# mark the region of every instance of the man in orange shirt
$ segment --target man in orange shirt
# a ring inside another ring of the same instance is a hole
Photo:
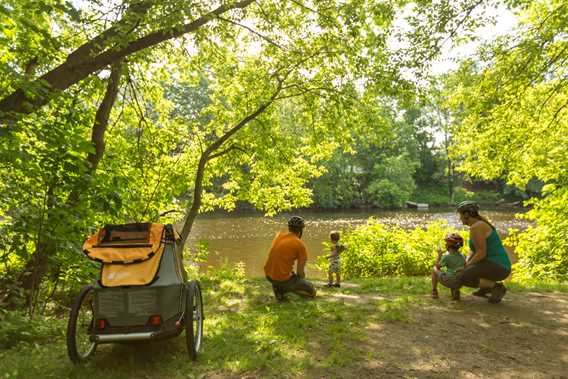
[[[305,265],[307,261],[307,250],[305,245],[301,238],[304,227],[304,221],[301,217],[293,216],[288,220],[288,232],[279,232],[273,241],[264,270],[267,279],[272,285],[275,296],[278,301],[283,301],[285,292],[294,292],[301,296],[313,298],[317,294],[313,284],[305,279]],[[294,261],[297,261],[296,269],[296,273],[293,272]]]

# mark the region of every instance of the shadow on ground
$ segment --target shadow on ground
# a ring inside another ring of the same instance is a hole
[[[494,305],[473,296],[467,296],[459,303],[452,302],[448,297],[437,301],[426,298],[421,305],[413,308],[408,322],[369,322],[366,328],[368,337],[365,349],[372,353],[367,361],[359,367],[361,377],[472,378],[568,378],[568,297],[564,294],[523,293],[519,294],[509,294],[501,304]]]
[[[270,285],[262,280],[214,281],[204,283],[206,320],[203,350],[197,363],[189,361],[183,337],[152,343],[101,346],[92,360],[82,367],[74,368],[67,360],[64,341],[59,340],[43,345],[26,345],[0,353],[0,377],[11,378],[27,377],[132,378],[361,378],[568,378],[568,294],[553,292],[509,292],[501,304],[493,305],[482,299],[465,294],[460,302],[451,301],[448,293],[442,292],[439,300],[429,299],[427,278],[366,283],[346,283],[340,288],[326,288],[318,282],[318,299],[311,301],[288,295],[288,302],[278,303],[272,297]]]

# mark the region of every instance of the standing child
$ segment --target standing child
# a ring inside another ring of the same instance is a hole
[[[442,250],[438,247],[438,254],[435,266],[432,273],[432,298],[436,299],[439,297],[437,287],[437,283],[439,282],[446,287],[450,288],[453,301],[454,300],[460,300],[460,292],[459,288],[456,288],[456,280],[457,272],[465,266],[466,261],[464,256],[458,250],[463,246],[464,242],[463,238],[458,233],[450,233],[444,238],[447,252],[443,255]],[[442,271],[445,266],[446,270]]]
[[[340,287],[340,255],[345,249],[344,245],[339,244],[340,233],[336,231],[330,232],[331,248],[331,253],[326,257],[329,259],[328,278],[328,282],[327,287]],[[336,276],[336,281],[333,285],[333,276],[334,272]]]

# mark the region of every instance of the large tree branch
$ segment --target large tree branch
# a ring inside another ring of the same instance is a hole
[[[126,10],[122,19],[115,23],[111,27],[78,48],[67,57],[66,61],[72,64],[76,64],[99,54],[109,47],[109,43],[116,37],[120,37],[123,33],[125,35],[133,31],[152,6],[154,2],[147,0],[143,0],[132,3]],[[126,33],[121,30],[128,30]]]
[[[251,4],[255,0],[243,0],[226,5],[222,5],[210,12],[181,27],[165,28],[129,42],[117,48],[110,48],[94,56],[90,56],[97,48],[89,42],[70,54],[71,60],[66,61],[41,77],[31,82],[26,86],[37,89],[33,91],[25,91],[21,87],[0,101],[0,124],[6,124],[13,123],[20,115],[31,113],[49,102],[55,94],[68,88],[95,72],[122,59],[127,56],[166,41],[197,30],[202,26],[226,12],[233,9],[244,8]],[[101,39],[101,42],[124,35],[117,35],[118,31],[111,31],[112,28],[104,32],[105,38],[96,36],[95,40]],[[6,128],[0,128],[0,135],[6,132]]]
[[[111,73],[109,78],[104,96],[97,110],[93,124],[91,135],[91,142],[96,151],[88,155],[86,159],[89,164],[91,173],[95,172],[103,156],[105,148],[105,134],[109,123],[110,113],[116,101],[118,95],[120,79],[122,72],[122,62],[118,62],[111,67]],[[73,207],[78,203],[82,186],[79,182],[73,188],[69,195],[66,203],[66,207]]]
[[[119,85],[122,68],[121,61],[112,66],[110,76],[108,80],[106,91],[102,101],[96,113],[94,124],[92,130],[91,141],[95,149],[95,152],[88,155],[87,159],[90,164],[92,172],[96,170],[99,163],[103,156],[105,148],[105,141],[104,137],[109,121],[110,113],[118,95]]]

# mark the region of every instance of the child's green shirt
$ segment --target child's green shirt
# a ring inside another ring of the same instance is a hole
[[[447,276],[451,279],[455,279],[457,269],[464,267],[466,261],[464,255],[458,252],[452,253],[448,252],[443,255],[440,261],[440,267],[446,267]]]

